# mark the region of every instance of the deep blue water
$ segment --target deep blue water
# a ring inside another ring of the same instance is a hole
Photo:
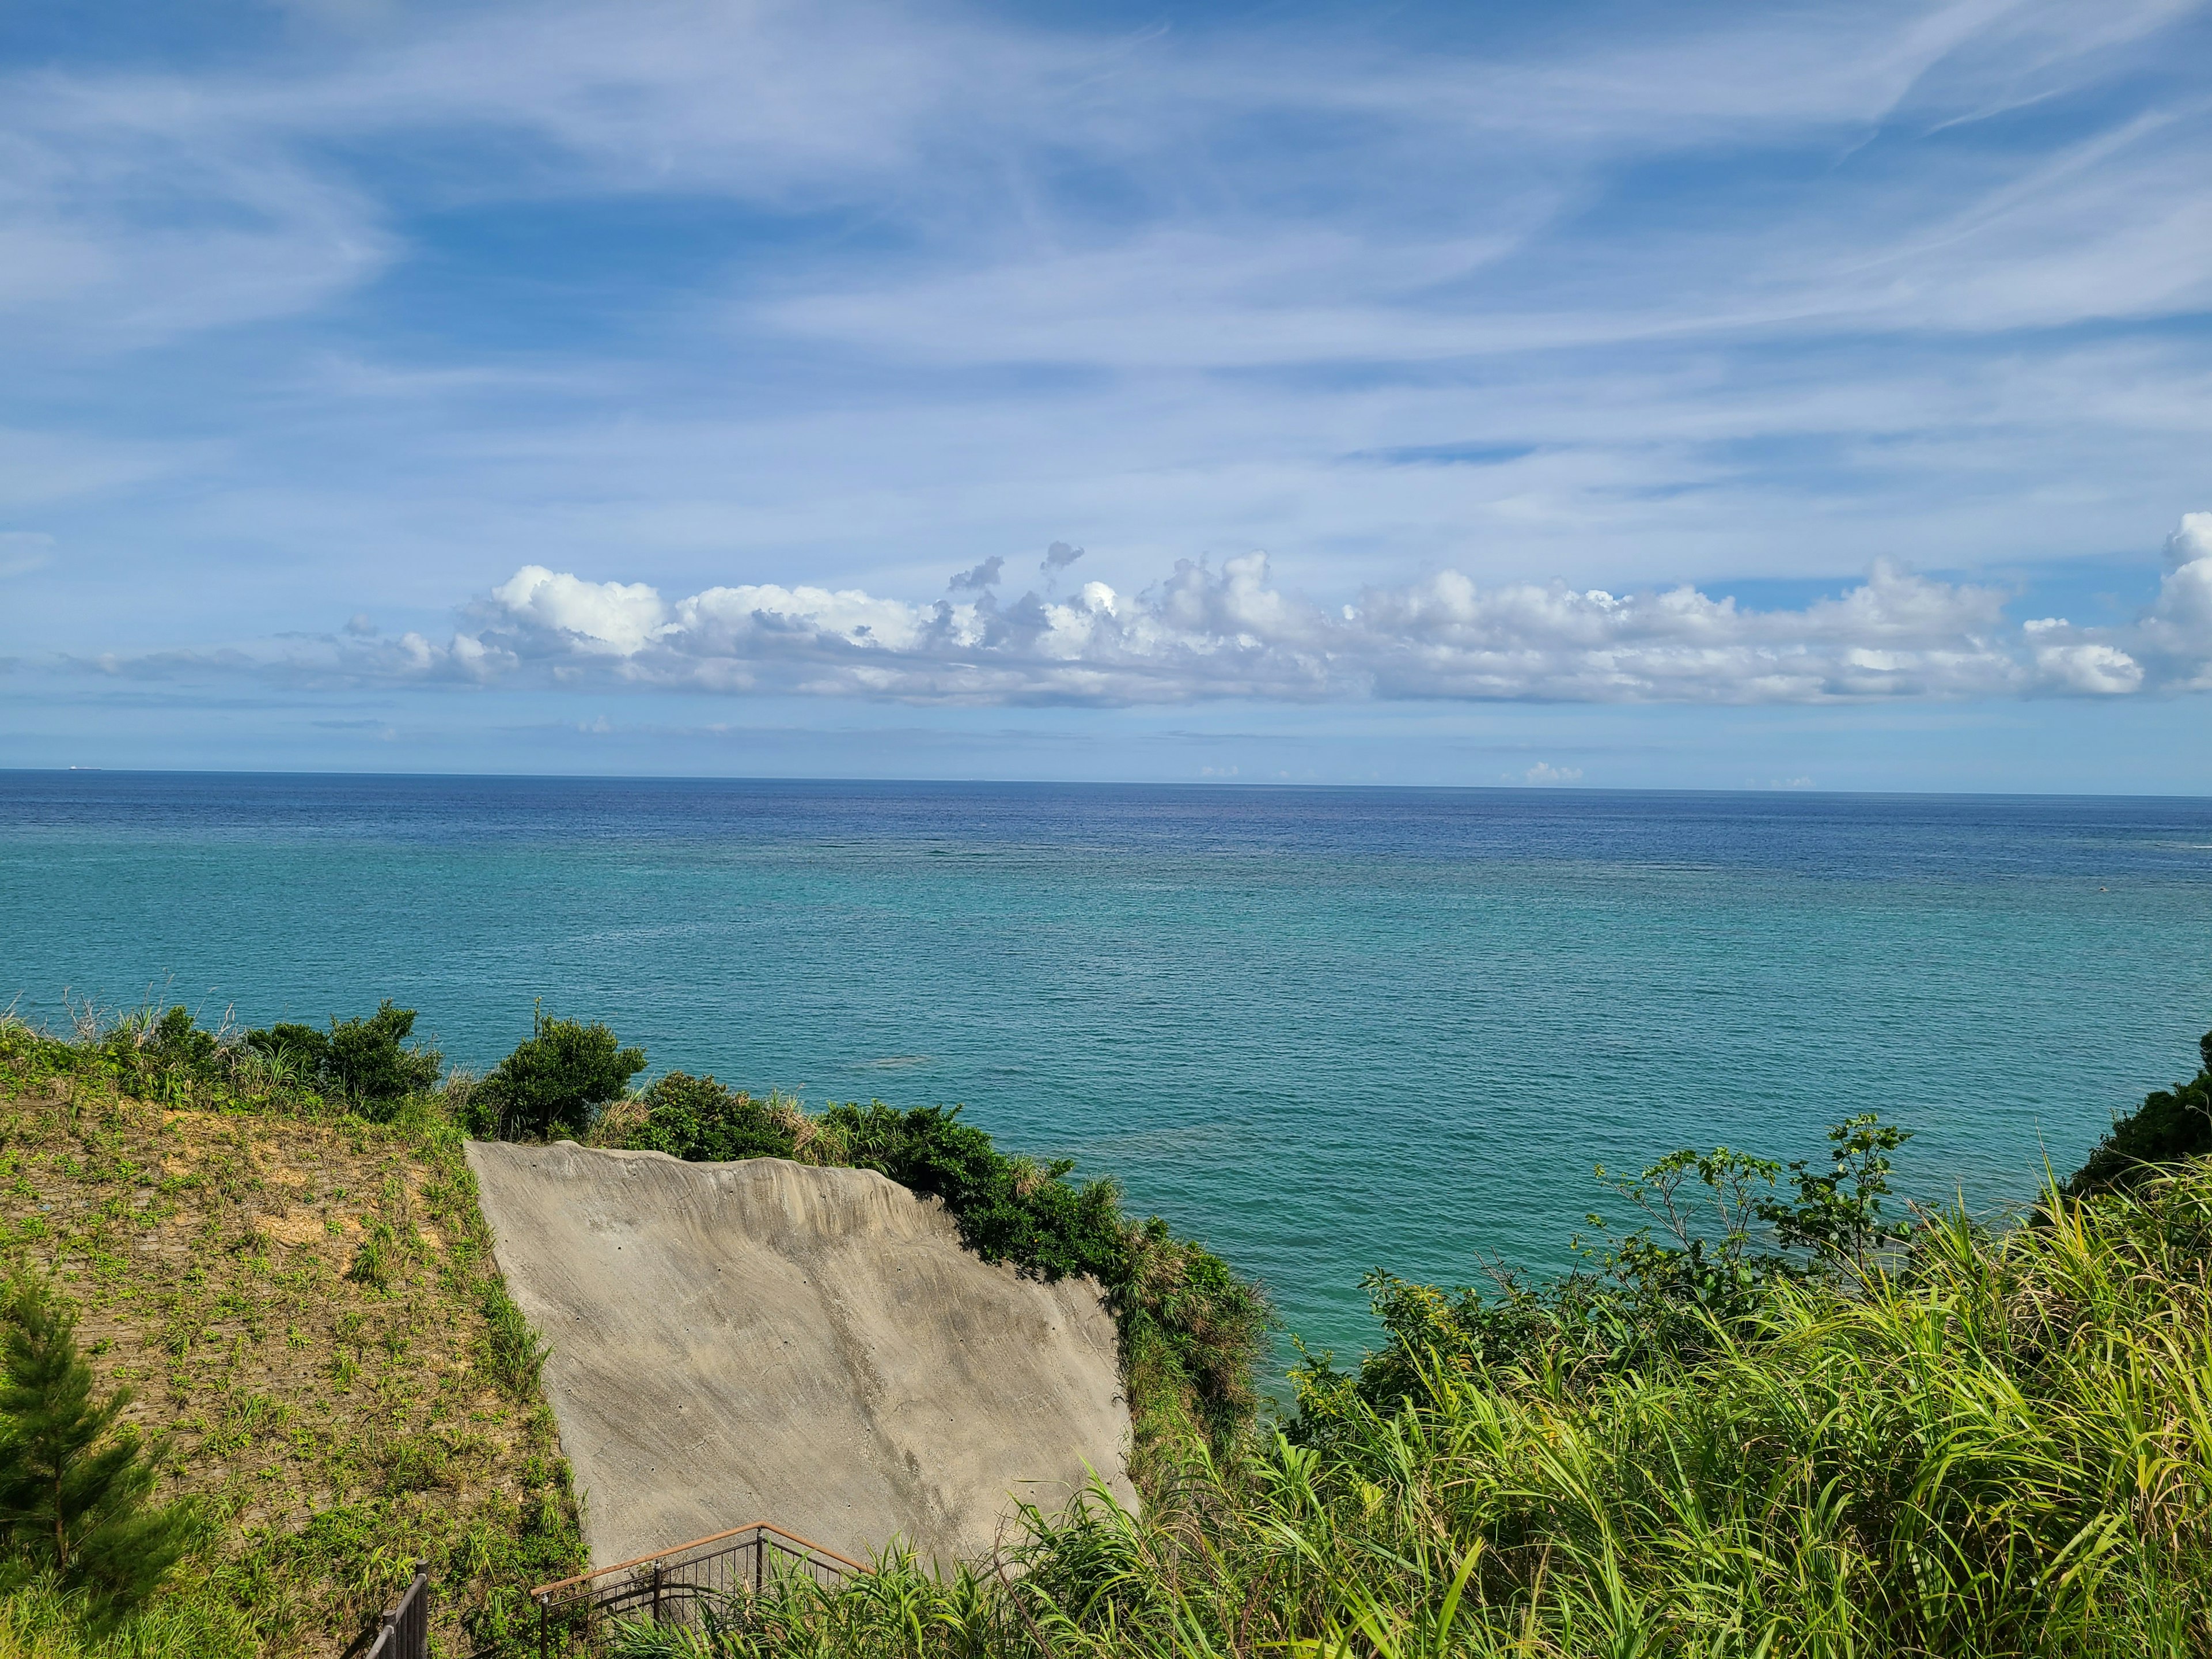
[[[1902,1167],[1915,1190],[1993,1206],[2028,1195],[2047,1154],[2063,1174],[2121,1107],[2193,1068],[2195,1036],[2212,1024],[2212,801],[2190,800],[0,773],[0,998],[58,1021],[64,989],[124,1006],[155,993],[254,1022],[360,1012],[386,994],[417,1008],[451,1058],[485,1066],[526,1031],[532,1002],[607,1020],[666,1067],[824,1098],[958,1103],[1010,1148],[1072,1156],[1266,1280],[1296,1331],[1348,1350],[1364,1340],[1362,1269],[1463,1281],[1484,1254],[1554,1266],[1593,1199],[1590,1164],[1632,1165],[1680,1144],[1810,1155],[1830,1121],[1879,1108],[1920,1132]]]

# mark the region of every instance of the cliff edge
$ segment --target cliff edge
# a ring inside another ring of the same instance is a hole
[[[605,1565],[760,1518],[860,1558],[896,1538],[942,1562],[987,1555],[1018,1498],[1054,1510],[1096,1472],[1125,1503],[1137,1501],[1126,1474],[1131,1424],[1118,1377],[1115,1327],[1091,1280],[1039,1284],[966,1251],[943,1207],[871,1171],[809,1167],[775,1158],[690,1164],[660,1153],[472,1142],[467,1151],[509,1292],[550,1346],[544,1385],[580,1487],[592,1565]]]

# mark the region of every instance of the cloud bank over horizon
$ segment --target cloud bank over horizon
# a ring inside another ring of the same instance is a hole
[[[1596,0],[1050,7],[1029,0],[289,0],[282,5],[90,0],[21,9],[0,45],[0,763],[437,766],[830,765],[819,732],[899,731],[836,765],[958,769],[1449,776],[1445,741],[1502,744],[1475,775],[1856,780],[2212,789],[2203,509],[2212,501],[2212,0],[1712,0],[1664,9]]]
[[[1089,580],[1062,594],[1058,579],[1082,553],[1056,542],[1039,568],[1044,583],[1006,599],[1004,555],[951,577],[945,598],[927,604],[800,584],[720,585],[672,600],[648,584],[596,580],[528,564],[467,608],[469,623],[441,645],[415,630],[386,640],[358,616],[341,633],[245,649],[103,657],[84,665],[113,675],[151,679],[215,670],[255,673],[301,683],[473,686],[520,680],[563,687],[856,698],[923,705],[1169,705],[1232,697],[1291,702],[1442,700],[1575,703],[1813,704],[2058,696],[2094,698],[2212,690],[2212,512],[2188,514],[2166,543],[2166,568],[2154,603],[2125,626],[2078,626],[2060,616],[2009,621],[2003,587],[1929,580],[1881,561],[1862,584],[1797,608],[1753,609],[1686,585],[1623,595],[1555,582],[1486,586],[1449,569],[1400,586],[1370,585],[1334,610],[1277,586],[1265,553],[1178,564],[1170,575],[1133,593]]]

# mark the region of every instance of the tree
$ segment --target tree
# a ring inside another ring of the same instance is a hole
[[[182,1504],[149,1507],[155,1467],[133,1426],[118,1422],[133,1396],[123,1388],[94,1402],[92,1372],[76,1346],[74,1314],[44,1285],[19,1287],[6,1311],[4,1380],[0,1380],[0,1535],[33,1566],[51,1571],[63,1587],[86,1592],[95,1624],[110,1625],[134,1610],[149,1595],[185,1549],[188,1513]]]
[[[1812,1250],[1816,1262],[1848,1267],[1863,1280],[1876,1255],[1910,1238],[1911,1227],[1906,1221],[1883,1217],[1881,1199],[1889,1194],[1891,1157],[1913,1133],[1881,1122],[1876,1113],[1854,1115],[1829,1130],[1831,1168],[1824,1172],[1812,1170],[1805,1160],[1793,1161],[1790,1167],[1797,1197],[1794,1203],[1765,1202],[1757,1206],[1759,1218],[1773,1225],[1783,1245]]]
[[[501,1133],[544,1137],[557,1127],[578,1133],[589,1126],[594,1109],[622,1097],[633,1077],[646,1066],[646,1054],[641,1048],[622,1048],[606,1024],[553,1018],[539,1006],[533,1014],[533,1032],[486,1078],[477,1091],[497,1109]]]
[[[2087,1198],[2100,1193],[2131,1188],[2155,1175],[2161,1167],[2212,1153],[2212,1032],[2198,1042],[2202,1066],[2194,1080],[2148,1094],[2141,1107],[2125,1118],[2116,1117],[2112,1129],[2061,1190],[2069,1197]]]

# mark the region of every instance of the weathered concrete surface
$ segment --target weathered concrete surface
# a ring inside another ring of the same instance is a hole
[[[1130,1424],[1118,1381],[1114,1327],[1090,1281],[1040,1285],[968,1253],[941,1207],[872,1172],[811,1168],[778,1159],[689,1164],[659,1153],[476,1143],[468,1151],[508,1291],[552,1347],[544,1376],[563,1445],[584,1493],[592,1562],[601,1566],[757,1519],[767,1519],[848,1554],[862,1556],[897,1536],[939,1561],[987,1554],[1016,1497],[1054,1509],[1095,1471],[1133,1504],[1125,1472]]]

